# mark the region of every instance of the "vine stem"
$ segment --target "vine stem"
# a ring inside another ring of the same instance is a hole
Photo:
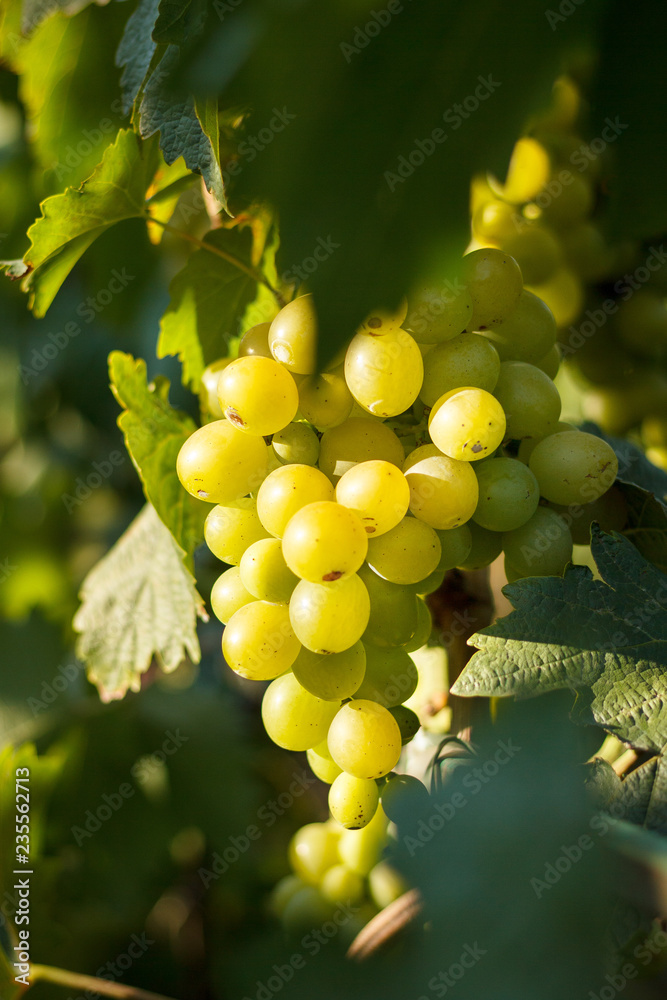
[[[41,980],[83,991],[87,990],[121,1000],[173,1000],[166,996],[128,985],[110,981],[104,979],[44,965],[31,964],[29,977],[31,982]]]
[[[173,226],[168,223],[148,215],[149,221],[158,225],[175,236],[215,255],[229,263],[257,282],[264,285],[271,293],[281,308],[287,303],[279,291],[273,287],[267,279],[258,271],[231,254]]]

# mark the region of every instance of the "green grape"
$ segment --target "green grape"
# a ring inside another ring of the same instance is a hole
[[[309,748],[306,752],[308,762],[315,776],[322,781],[330,785],[342,771],[328,755],[328,750],[326,756],[318,752],[318,748],[322,746],[321,744],[314,748]],[[323,745],[326,746],[326,740]]]
[[[579,277],[564,266],[554,273],[548,281],[529,287],[552,311],[558,328],[566,328],[576,321],[582,310],[584,295],[583,285]]]
[[[322,896],[321,892],[312,885],[306,885],[289,899],[284,908],[280,920],[286,935],[296,941],[301,940],[313,930],[321,927],[332,918],[334,911],[332,904]]]
[[[500,323],[507,319],[518,304],[523,285],[523,278],[518,264],[512,257],[495,248],[474,250],[463,257],[463,279],[471,295],[473,302],[473,314],[471,325],[472,330],[483,330]]]
[[[561,360],[561,354],[558,344],[554,344],[552,348],[541,358],[532,363],[547,375],[550,379],[554,380],[560,368]]]
[[[460,462],[478,461],[491,455],[500,446],[505,434],[506,422],[504,410],[494,396],[482,389],[471,387],[463,387],[446,394],[438,400],[431,412],[428,427],[432,441],[443,454]],[[436,525],[442,529],[448,525]]]
[[[282,542],[278,539],[265,537],[248,547],[242,557],[239,565],[241,580],[247,591],[260,600],[276,603],[287,603],[298,582],[297,578],[286,565],[282,550]]]
[[[519,440],[528,437],[543,437],[551,432],[560,417],[561,401],[557,388],[544,372],[532,365],[518,361],[508,361],[501,364],[499,377],[494,393],[504,410],[507,418],[507,438]]]
[[[370,460],[383,460],[401,468],[405,457],[403,447],[398,437],[390,428],[379,421],[369,418],[352,417],[337,427],[324,432],[320,444],[319,466],[322,472],[335,483],[350,468],[356,464]]]
[[[274,887],[271,893],[269,901],[269,908],[272,914],[277,918],[281,917],[288,902],[295,894],[305,887],[305,883],[297,876],[292,874],[283,877]]]
[[[251,680],[272,680],[289,669],[300,651],[300,644],[290,624],[289,610],[286,605],[269,603],[264,601],[254,601],[239,608],[231,617],[223,632],[222,645],[223,656],[231,669],[241,676]]]
[[[286,749],[294,751],[303,751],[314,747],[326,737],[330,724],[339,709],[339,702],[328,701],[318,698],[303,688],[292,673],[287,673],[272,681],[265,692],[262,701],[262,720],[267,733],[273,742]]]
[[[255,597],[246,590],[240,578],[240,572],[238,566],[233,566],[218,577],[211,590],[210,601],[213,612],[223,624],[227,624],[236,611],[242,607],[255,601]]]
[[[370,598],[370,615],[363,639],[365,643],[370,642],[381,647],[391,647],[405,645],[415,636],[419,622],[418,603],[413,588],[403,587],[385,580],[377,574],[365,563],[358,572],[366,587]]]
[[[312,295],[308,294],[297,297],[281,309],[271,324],[268,336],[269,345],[274,358],[292,372],[300,374],[310,374],[316,370],[316,356],[318,331],[316,315]]]
[[[619,305],[614,320],[614,329],[622,344],[631,351],[651,359],[664,357],[667,349],[667,309],[663,296],[651,288],[641,288]]]
[[[562,263],[563,254],[561,245],[549,228],[533,223],[524,227],[501,242],[501,249],[515,259],[522,272],[523,279],[526,284],[538,284],[548,280]]]
[[[414,737],[420,729],[420,722],[416,713],[411,709],[404,705],[391,707],[389,710],[399,726],[403,746],[407,745]]]
[[[402,743],[398,724],[385,707],[373,701],[353,699],[340,708],[329,728],[327,742],[332,758],[345,772],[359,778],[379,778],[391,771],[396,765],[400,756]]]
[[[594,194],[591,182],[586,178],[568,171],[569,179],[567,183],[562,185],[559,195],[550,200],[542,209],[542,217],[546,223],[555,228],[567,230],[583,220],[590,215],[593,205]]]
[[[332,583],[318,584],[303,580],[295,587],[289,606],[290,618],[295,633],[303,645],[313,652],[325,654],[342,652],[355,644],[362,636],[368,623],[370,611],[370,602],[367,590],[359,576],[355,574]]]
[[[455,528],[440,530],[436,530],[441,543],[441,555],[437,570],[445,572],[461,565],[467,560],[472,548],[471,526],[467,523]]]
[[[295,513],[288,523],[283,536],[283,555],[288,566],[299,578],[315,583],[327,583],[346,578],[355,573],[363,563],[367,553],[368,541],[364,527],[357,514],[333,501],[320,501],[308,504]]]
[[[376,416],[385,417],[395,416],[410,408],[416,399],[422,384],[424,368],[421,353],[413,337],[404,330],[398,329],[379,337],[363,333],[357,334],[350,343],[345,358],[345,380],[356,401],[365,409]]]
[[[621,532],[627,523],[628,515],[628,504],[622,492],[615,486],[611,486],[609,490],[596,500],[586,504],[557,508],[569,525],[574,543],[578,545],[590,545],[590,531],[593,521],[598,522],[602,530],[609,533],[613,531]]]
[[[500,360],[497,350],[487,337],[474,333],[463,333],[453,339],[438,345],[429,352],[424,361],[424,376],[419,396],[426,406],[432,407],[443,394],[463,386],[474,386],[493,393],[500,371]]]
[[[226,503],[236,500],[250,492],[261,482],[268,463],[268,450],[262,438],[251,438],[239,431],[227,420],[217,420],[198,428],[182,445],[177,458],[177,472],[180,482],[191,495],[212,503]]]
[[[407,653],[411,653],[419,649],[426,644],[431,635],[433,627],[431,614],[427,604],[423,599],[418,598],[418,626],[414,636],[403,648]],[[440,582],[444,579],[444,573],[443,575]]]
[[[408,885],[395,869],[383,860],[377,864],[370,872],[368,876],[370,894],[373,900],[381,910],[404,894],[408,890]]]
[[[268,532],[278,537],[282,536],[291,518],[301,509],[308,504],[321,501],[332,501],[334,494],[334,489],[328,478],[319,470],[304,464],[294,464],[279,468],[270,473],[261,485],[257,495],[257,513],[262,524]]]
[[[257,512],[255,499],[244,497],[238,500],[217,505],[208,512],[204,528],[204,536],[209,549],[220,560],[230,565],[237,565],[246,549],[256,541],[268,537],[268,533],[260,522]]]
[[[643,443],[646,447],[658,447],[662,448],[667,447],[667,418],[652,414],[644,418],[641,425],[641,435]]]
[[[503,562],[503,568],[508,583],[513,583],[524,578],[525,574],[523,574],[512,566],[507,557],[505,555]]]
[[[520,527],[503,535],[502,543],[506,557],[512,568],[522,576],[550,576],[561,575],[567,565],[572,560],[573,544],[572,536],[563,518],[555,511],[546,507],[538,507],[532,517]]]
[[[401,327],[406,317],[408,309],[407,299],[403,298],[395,309],[374,309],[366,318],[359,328],[357,332],[365,333],[374,336],[383,336],[388,332],[394,332]]]
[[[397,526],[379,537],[369,539],[367,560],[368,564],[378,575],[391,582],[399,584],[414,584],[425,578],[436,569],[441,555],[441,548],[439,539],[433,528],[423,520],[413,517],[405,517]]]
[[[366,827],[375,814],[379,800],[379,792],[377,784],[374,780],[355,777],[349,774],[342,772],[331,785],[328,798],[329,808],[334,819],[347,829],[357,830]]]
[[[537,196],[549,179],[551,168],[550,157],[544,146],[533,137],[522,137],[515,143],[504,184],[500,184],[495,178],[490,177],[489,182],[494,191],[508,202],[519,204],[529,201]]]
[[[364,679],[366,664],[366,652],[362,642],[358,641],[348,649],[338,653],[323,655],[302,648],[292,667],[293,673],[301,685],[311,693],[325,700],[342,700],[353,696]]]
[[[216,360],[206,367],[202,373],[199,393],[201,410],[215,419],[221,419],[224,415],[219,403],[217,393],[217,388],[220,372],[230,364],[232,359],[228,358]]]
[[[495,347],[502,361],[515,360],[535,363],[546,355],[556,344],[557,329],[555,319],[548,306],[537,295],[525,289],[521,295],[517,307],[508,319],[499,325],[489,329],[486,335]]]
[[[356,905],[363,899],[365,892],[364,882],[361,876],[341,863],[333,866],[325,872],[320,887],[323,896],[330,902],[336,905]]]
[[[523,525],[534,513],[538,506],[540,493],[537,480],[529,468],[516,459],[502,457],[489,459],[476,467],[479,484],[479,501],[473,517],[474,521],[489,530],[503,532],[510,531]]]
[[[408,588],[420,597],[424,597],[438,589],[441,585],[444,579],[445,571],[438,568],[418,583],[412,585]],[[436,531],[439,538],[441,533]]]
[[[530,467],[537,480],[541,494],[551,502],[564,505],[573,504],[584,504],[596,500],[608,490],[615,480],[618,472],[618,461],[612,447],[597,436],[579,431],[571,431],[552,435],[546,438],[537,445],[530,458]]]
[[[388,818],[395,823],[407,820],[412,820],[427,809],[430,803],[430,796],[424,784],[417,778],[409,775],[390,773],[387,778],[381,792],[381,798],[382,806]]]
[[[380,804],[373,818],[369,824],[360,831],[350,831],[344,830],[340,835],[338,846],[340,859],[346,867],[365,878],[377,862],[386,840],[387,818]]]
[[[407,512],[410,499],[410,489],[404,475],[395,465],[385,461],[371,460],[352,467],[339,479],[335,491],[336,502],[353,511],[361,520],[367,534],[376,536],[384,533],[397,525]]]
[[[269,331],[271,324],[267,322],[263,322],[252,327],[245,332],[239,343],[238,353],[238,357],[257,356],[271,358],[272,356],[268,340]]]
[[[451,529],[464,523],[472,516],[478,500],[478,485],[471,463],[459,461],[441,453],[435,445],[427,445],[416,449],[408,457],[404,466],[404,472],[410,488],[410,510],[415,519],[435,529]]]
[[[330,823],[310,823],[300,828],[291,839],[288,849],[289,862],[296,875],[309,885],[316,885],[320,883],[325,872],[331,867],[339,862],[338,851],[339,835]]]
[[[289,372],[273,359],[256,355],[236,359],[221,372],[218,382],[218,397],[220,406],[228,420],[238,429],[250,435],[261,436],[270,435],[280,430],[290,423],[296,414],[299,400],[297,387]]]
[[[526,438],[521,441],[517,454],[517,458],[525,464],[529,464],[530,457],[536,447],[544,437],[539,438]],[[565,431],[576,431],[577,429],[574,425],[564,421],[558,421],[549,433],[554,434],[561,433]]]
[[[454,286],[446,282],[440,289],[433,285],[420,287],[411,295],[409,311],[406,324],[414,336],[422,345],[446,342],[468,330],[472,322],[473,304],[469,290],[453,291]]]
[[[304,418],[320,431],[330,429],[342,423],[349,417],[353,403],[353,399],[343,375],[338,372],[326,372],[320,375],[313,375],[304,379],[299,386],[299,409]]]
[[[319,460],[320,444],[316,433],[306,423],[293,422],[274,434],[272,440],[272,448],[277,457],[282,464],[301,464],[311,466],[315,466]]]
[[[493,199],[477,206],[473,213],[471,226],[474,236],[481,242],[502,243],[502,241],[511,237],[517,232],[517,228],[526,224],[525,220],[515,206],[504,201]]]
[[[355,694],[355,698],[369,700],[390,708],[407,701],[415,691],[418,681],[417,669],[407,652],[399,648],[382,648],[369,644],[366,648],[366,667],[363,679]]]
[[[597,281],[606,275],[612,263],[612,253],[600,231],[596,225],[589,221],[583,221],[561,234],[561,243],[567,263],[584,281],[589,282]]]
[[[500,554],[502,550],[502,536],[500,532],[488,530],[473,521],[468,524],[471,535],[472,545],[467,557],[458,564],[458,568],[470,571],[481,569],[491,564]]]

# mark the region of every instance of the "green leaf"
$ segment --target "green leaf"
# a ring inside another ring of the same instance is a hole
[[[22,33],[28,34],[40,25],[46,19],[59,12],[71,17],[90,4],[93,0],[23,0],[22,9]]]
[[[159,15],[153,31],[153,37],[157,43],[181,45],[191,39],[201,31],[204,25],[207,14],[206,0],[159,0]]]
[[[622,782],[615,801],[623,807],[623,819],[667,836],[667,765],[663,756],[656,756],[630,773]]]
[[[181,447],[197,427],[190,417],[173,409],[168,402],[169,382],[163,379],[152,386],[147,385],[146,364],[142,359],[136,360],[129,355],[114,350],[109,357],[111,389],[124,411],[118,418],[118,423],[124,435],[127,448],[141,478],[146,497],[186,555],[190,567],[195,549],[203,540],[203,522],[208,509],[207,505],[189,495],[181,485],[176,473],[176,460]]]
[[[196,616],[206,617],[191,574],[184,564],[182,551],[153,508],[147,504],[111,550],[86,577],[80,593],[82,603],[72,623],[80,634],[76,646],[77,656],[87,664],[88,677],[98,688],[103,702],[124,697],[128,690],[139,691],[142,676],[155,659],[165,672],[174,671],[186,656],[199,663],[200,649],[196,631]]]
[[[23,288],[31,293],[30,305],[37,316],[44,315],[63,281],[81,255],[99,235],[114,224],[127,219],[141,217],[145,214],[145,195],[157,166],[155,150],[150,144],[143,144],[130,130],[121,130],[113,145],[106,149],[101,162],[90,177],[78,188],[68,188],[64,193],[47,198],[41,205],[42,215],[28,230],[31,245],[24,258],[25,263],[33,270],[24,280]]]
[[[128,114],[140,90],[150,66],[157,45],[152,36],[152,32],[158,13],[159,0],[140,0],[139,4],[128,20],[124,33],[116,53],[116,65],[123,68],[121,79],[123,113]]]
[[[606,535],[594,524],[591,549],[602,580],[596,581],[586,567],[571,567],[563,577],[527,578],[503,589],[516,610],[470,639],[478,649],[451,690],[457,695],[527,698],[559,689],[572,689],[579,695],[574,709],[577,723],[596,724],[639,749],[661,752],[667,740],[667,576],[645,560],[628,540],[618,535]]]

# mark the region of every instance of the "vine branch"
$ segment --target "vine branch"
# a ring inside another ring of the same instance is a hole
[[[50,982],[82,991],[90,991],[120,1000],[172,1000],[172,998],[136,987],[49,966],[32,964],[30,968],[30,983],[40,980]]]

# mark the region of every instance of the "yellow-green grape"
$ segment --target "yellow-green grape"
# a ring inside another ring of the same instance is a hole
[[[442,530],[436,530],[441,543],[441,555],[437,570],[442,571],[447,571],[460,566],[467,560],[472,548],[472,539],[470,525],[466,523],[455,528]]]
[[[381,308],[372,310],[359,327],[357,332],[366,333],[373,336],[383,336],[388,332],[392,332],[401,327],[407,315],[408,309],[407,299],[403,298],[394,309]]]
[[[318,885],[321,881],[324,874],[328,869],[339,862],[338,851],[338,833],[327,823],[311,823],[300,828],[291,839],[288,849],[289,861],[296,875],[309,885]]]
[[[415,449],[406,461],[404,470],[410,489],[410,510],[417,520],[437,529],[450,529],[465,523],[472,515],[478,500],[478,485],[471,463],[459,461],[441,453],[434,444]]]
[[[593,188],[590,180],[580,174],[568,172],[569,176],[567,183],[563,183],[559,193],[542,206],[542,217],[545,222],[557,229],[569,229],[590,215],[593,206],[594,196]]]
[[[217,388],[220,372],[230,364],[232,359],[228,358],[224,358],[216,361],[207,366],[202,373],[199,393],[201,410],[215,419],[221,419],[224,415],[219,403],[217,393]]]
[[[392,773],[387,776],[386,781],[381,790],[381,800],[382,806],[388,818],[393,822],[398,823],[402,820],[414,818],[428,808],[430,801],[430,796],[424,784],[417,778],[410,775]]]
[[[198,428],[182,445],[177,458],[177,473],[180,481],[187,491],[197,498],[213,503],[227,503],[242,497],[256,488],[263,478],[268,463],[268,449],[261,437],[254,438],[239,431],[228,420],[217,420]]]
[[[634,352],[648,358],[658,358],[664,356],[667,349],[667,310],[663,296],[650,288],[641,288],[620,304],[614,320],[614,328],[621,342]]]
[[[420,596],[417,603],[418,615],[418,625],[414,637],[403,647],[406,653],[411,653],[419,649],[427,643],[431,635],[433,625],[431,613],[424,599]],[[440,581],[438,586],[440,586],[444,577],[444,572],[440,577]]]
[[[341,864],[333,866],[325,872],[320,887],[321,894],[330,902],[336,905],[355,905],[363,899],[365,891],[364,881],[360,875]]]
[[[502,543],[506,557],[513,569],[522,576],[537,576],[560,575],[572,558],[573,546],[572,536],[563,518],[552,509],[545,507],[538,507],[534,514],[524,525],[503,535]]]
[[[416,584],[412,585],[408,588],[421,597],[428,595],[438,589],[444,578],[446,571],[437,569]],[[440,538],[440,533],[436,532]]]
[[[483,330],[496,325],[507,319],[517,305],[523,286],[523,279],[520,268],[514,259],[498,249],[491,248],[475,250],[463,257],[463,279],[473,299],[473,314],[471,325],[473,330]]]
[[[293,592],[289,607],[290,618],[295,633],[303,645],[313,652],[326,654],[342,652],[355,644],[363,634],[369,621],[370,607],[368,592],[359,576],[355,574],[332,583],[318,584],[302,580]]]
[[[374,780],[355,777],[343,771],[334,781],[330,787],[328,799],[329,808],[334,819],[347,829],[357,830],[366,827],[376,812],[379,800],[379,792],[377,784]]]
[[[472,521],[468,525],[471,535],[472,544],[469,552],[465,559],[458,564],[458,568],[470,571],[481,569],[491,564],[500,554],[502,550],[502,533],[489,530]]]
[[[268,533],[261,523],[257,514],[256,503],[252,497],[245,497],[225,504],[220,504],[211,509],[205,521],[204,534],[207,546],[218,559],[230,565],[237,565],[246,549],[256,541],[268,537]]]
[[[586,392],[583,402],[584,416],[598,424],[602,429],[611,434],[623,434],[631,427],[640,422],[647,411],[663,410],[667,401],[667,381],[661,371],[654,370],[637,370],[625,380],[624,384],[604,387]]]
[[[501,242],[502,250],[514,258],[522,271],[523,279],[527,284],[538,284],[548,280],[561,265],[563,256],[561,245],[549,228],[536,224],[527,226]]]
[[[306,505],[296,512],[290,520],[283,535],[283,555],[288,566],[299,578],[315,583],[328,583],[348,577],[359,569],[366,557],[368,540],[363,524],[355,512],[333,501],[322,501]]]
[[[223,624],[227,624],[233,615],[242,607],[255,601],[255,597],[247,591],[241,580],[238,566],[233,566],[218,577],[211,590],[210,601],[213,612]]]
[[[413,588],[403,587],[385,580],[377,574],[366,563],[359,569],[359,575],[366,586],[370,600],[370,614],[366,629],[363,634],[364,643],[372,643],[381,647],[403,646],[415,636],[419,622],[417,600]]]
[[[368,876],[369,888],[372,899],[381,910],[404,894],[408,890],[408,885],[395,869],[383,860],[377,864],[370,872]]]
[[[386,841],[388,820],[380,804],[373,818],[369,824],[360,831],[350,831],[344,830],[340,835],[338,843],[338,850],[340,859],[348,868],[365,878],[377,862]]]
[[[245,550],[239,565],[241,580],[247,591],[252,594],[259,600],[277,603],[287,603],[299,580],[286,565],[283,554],[281,540],[274,538],[265,538],[254,543]]]
[[[241,607],[232,615],[223,632],[222,651],[226,662],[232,670],[243,677],[252,680],[273,680],[291,667],[301,647],[290,623],[289,609],[286,605],[269,603],[264,601],[255,601]]]
[[[268,340],[269,331],[271,324],[266,322],[255,325],[247,330],[244,334],[239,344],[238,353],[238,357],[257,356],[271,358],[272,356]]]
[[[303,880],[294,874],[290,874],[279,880],[274,887],[270,895],[269,902],[269,908],[272,914],[277,918],[281,917],[287,904],[291,898],[305,886]]]
[[[218,397],[220,406],[228,420],[240,430],[250,435],[263,436],[270,435],[280,430],[290,423],[296,414],[299,400],[297,387],[289,372],[272,358],[249,356],[236,359],[221,372],[218,382]]]
[[[494,394],[505,412],[507,422],[506,433],[508,439],[538,438],[550,434],[559,419],[561,408],[561,400],[556,386],[543,371],[528,363],[517,361],[508,361],[501,364],[499,377]]]
[[[320,444],[319,469],[335,483],[352,466],[372,459],[386,461],[401,469],[405,457],[403,447],[397,435],[387,426],[379,421],[369,418],[352,417],[337,427],[324,432]]]
[[[514,235],[521,227],[527,224],[517,207],[507,202],[496,199],[492,199],[477,206],[472,215],[472,230],[475,237],[481,242],[489,242],[498,244]]]
[[[501,445],[505,435],[506,425],[505,412],[496,398],[485,390],[473,387],[463,387],[445,394],[435,405],[430,415],[428,427],[432,441],[442,453],[460,462],[473,462],[488,457]]]
[[[302,687],[292,673],[287,673],[273,681],[265,691],[262,701],[262,720],[267,733],[273,742],[286,749],[294,751],[303,751],[314,747],[326,737],[330,724],[339,709],[339,702],[327,701],[316,697]]]
[[[539,503],[540,491],[537,480],[529,468],[516,459],[502,457],[489,459],[476,467],[479,484],[479,499],[472,520],[491,531],[511,531],[523,525],[534,513]]]
[[[557,270],[548,281],[533,285],[529,289],[545,302],[552,312],[559,328],[567,327],[576,321],[582,310],[584,295],[583,286],[580,277],[565,266]]]
[[[652,447],[663,448],[667,447],[667,419],[656,415],[651,415],[644,418],[641,425],[641,437],[643,442],[646,447]]]
[[[500,358],[494,345],[484,336],[474,333],[464,333],[445,343],[437,345],[426,357],[424,363],[424,377],[419,397],[426,406],[432,407],[443,394],[462,386],[473,386],[492,392],[495,387],[500,370]]]
[[[378,337],[363,333],[357,334],[350,343],[345,358],[345,380],[356,401],[372,414],[385,418],[397,415],[410,408],[417,397],[423,380],[423,363],[421,353],[414,338],[404,330],[396,329]]]
[[[400,705],[390,708],[389,710],[399,726],[403,746],[407,745],[416,735],[420,728],[420,722],[416,713],[411,709],[404,705]]]
[[[277,469],[270,473],[261,485],[257,494],[257,513],[262,524],[269,533],[281,538],[292,517],[305,506],[311,503],[333,500],[334,489],[329,479],[319,470],[304,464],[293,464]]]
[[[627,502],[623,494],[616,486],[612,486],[609,490],[596,500],[583,505],[572,505],[566,508],[560,506],[559,511],[569,525],[574,543],[580,545],[590,545],[590,532],[591,524],[596,520],[604,532],[622,531],[626,524],[628,516],[628,509]]]
[[[348,649],[338,653],[324,655],[302,648],[292,667],[293,673],[301,685],[311,693],[325,700],[342,700],[353,696],[363,681],[366,667],[366,651],[362,642],[358,641]]]
[[[589,221],[583,221],[561,234],[561,244],[568,265],[586,282],[596,281],[604,277],[609,270],[612,263],[612,253],[600,231],[596,225]]]
[[[332,905],[314,885],[306,885],[292,896],[287,902],[280,917],[281,924],[285,934],[296,942],[301,940],[315,928],[321,927],[331,920],[335,912]]]
[[[551,168],[549,154],[542,144],[533,138],[523,136],[515,144],[504,185],[490,176],[489,182],[494,190],[507,201],[518,204],[530,201],[539,193],[549,179]]]
[[[448,341],[468,330],[471,326],[473,310],[472,297],[467,289],[457,290],[454,285],[446,282],[439,288],[434,285],[418,287],[410,298],[410,306],[406,324],[419,344],[434,344]]]
[[[535,448],[544,438],[526,438],[521,441],[517,454],[517,458],[525,464],[529,464],[530,457]],[[572,424],[565,421],[558,421],[551,430],[550,434],[561,433],[565,431],[575,431],[578,429]]]
[[[618,472],[618,460],[611,446],[597,436],[579,431],[572,431],[549,436],[539,443],[530,458],[530,468],[537,479],[541,494],[551,502],[564,505],[573,504],[584,504],[596,500],[608,490],[615,480]]]
[[[416,690],[418,679],[417,668],[407,652],[399,648],[382,648],[369,644],[366,648],[366,667],[363,679],[355,694],[355,698],[373,701],[387,708],[396,706],[408,700]]]
[[[378,575],[391,582],[399,584],[414,584],[425,578],[436,569],[441,555],[440,541],[433,527],[415,517],[405,517],[397,526],[379,537],[369,539],[367,561],[369,565]]]
[[[398,724],[387,709],[373,701],[354,699],[341,707],[330,725],[327,740],[330,753],[335,762],[347,773],[359,778],[379,778],[391,771],[398,763],[402,745]]]
[[[309,748],[306,752],[308,762],[311,769],[316,777],[327,784],[331,784],[342,771],[329,755],[325,740],[320,744],[313,748]],[[319,750],[324,747],[326,753]]]
[[[559,370],[561,362],[561,356],[558,344],[554,344],[552,348],[542,357],[534,361],[533,364],[547,375],[550,379],[554,380]]]
[[[310,374],[316,370],[317,333],[317,319],[312,296],[308,294],[297,297],[281,309],[271,324],[268,337],[269,344],[273,357],[291,371],[300,374]]]
[[[282,464],[301,464],[315,467],[318,461],[320,449],[319,440],[316,433],[305,423],[293,422],[274,434],[272,440],[272,448],[277,457]]]
[[[320,431],[326,430],[339,425],[349,417],[353,403],[353,398],[342,374],[338,371],[309,376],[299,384],[299,409],[304,418]]]
[[[524,290],[519,300],[517,307],[509,318],[501,324],[490,329],[486,335],[495,347],[502,361],[517,360],[534,363],[545,356],[555,346],[557,333],[556,323],[552,313],[544,302],[531,292]]]
[[[402,472],[394,465],[388,462],[379,460],[371,460],[359,464],[351,468],[341,477],[336,486],[335,493],[336,501],[341,505],[353,511],[360,519],[367,534],[375,536],[382,534],[397,525],[407,512],[410,499],[410,488]]]

